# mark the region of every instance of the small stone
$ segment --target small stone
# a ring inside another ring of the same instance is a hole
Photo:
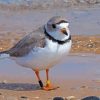
[[[21,96],[20,99],[21,100],[29,100],[29,98],[25,96]]]
[[[80,100],[100,100],[100,98],[95,96],[89,96],[87,97],[86,97]]]
[[[87,47],[89,48],[93,48],[95,46],[92,44],[88,44]]]
[[[69,96],[64,99],[66,100],[75,100],[77,98],[74,96]]]
[[[62,97],[54,97],[53,100],[64,100],[64,98]]]
[[[87,88],[89,87],[84,85],[79,88],[84,88],[82,89]]]
[[[91,42],[92,42],[92,40],[88,40]]]
[[[3,80],[2,83],[2,84],[6,84],[7,82],[7,80]]]

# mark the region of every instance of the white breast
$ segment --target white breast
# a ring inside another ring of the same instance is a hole
[[[41,48],[39,47],[34,49],[27,55],[23,57],[18,58],[14,58],[14,59],[16,62],[17,63],[22,66],[27,67],[34,69],[36,69],[40,70],[45,69],[50,67],[54,67],[52,66],[54,65],[60,60],[61,60],[64,55],[68,55],[67,54],[69,51],[71,47],[71,41],[68,43],[61,45],[57,44],[59,43],[53,42],[51,41],[53,40],[48,40],[47,38],[46,42],[48,44],[44,47],[46,48]]]

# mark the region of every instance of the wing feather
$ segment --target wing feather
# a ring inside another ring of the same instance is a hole
[[[42,47],[42,49],[45,45],[45,36],[43,32],[43,29],[42,31],[40,27],[38,30],[31,33],[27,35],[22,39],[14,46],[9,50],[5,52],[11,55],[10,56],[20,57],[25,55],[29,53],[33,48],[34,50],[34,47]]]

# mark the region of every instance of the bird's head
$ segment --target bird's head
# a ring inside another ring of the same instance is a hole
[[[58,16],[54,16],[56,17],[53,17],[49,20],[45,26],[45,29],[49,35],[58,40],[63,41],[69,38],[70,36],[69,26],[68,28],[69,24],[69,23],[65,18]]]

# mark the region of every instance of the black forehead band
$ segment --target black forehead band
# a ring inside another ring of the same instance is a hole
[[[57,23],[55,24],[67,23],[68,23],[68,21],[62,20]]]

